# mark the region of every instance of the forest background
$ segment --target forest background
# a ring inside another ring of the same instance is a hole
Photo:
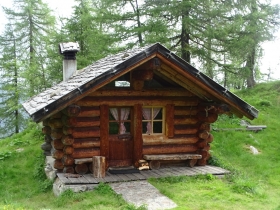
[[[66,1],[68,6],[61,10],[55,12],[51,10],[50,3],[54,0],[14,0],[10,5],[2,8],[3,13],[7,20],[0,35],[0,94],[0,138],[6,137],[23,130],[27,124],[27,117],[20,103],[62,80],[62,59],[58,52],[58,44],[62,42],[79,41],[81,51],[77,54],[78,70],[107,55],[130,48],[142,46],[158,41],[214,80],[228,89],[242,89],[254,87],[257,82],[272,79],[273,73],[271,68],[265,69],[260,69],[263,52],[263,44],[272,40],[280,25],[279,6],[264,0],[234,0],[230,1],[218,0],[85,0]],[[73,3],[72,11],[67,9]]]

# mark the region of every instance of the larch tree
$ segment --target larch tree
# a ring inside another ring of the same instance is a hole
[[[23,111],[21,108],[20,102],[24,93],[22,91],[22,87],[19,69],[20,62],[17,55],[18,51],[16,43],[16,39],[14,35],[13,28],[8,23],[2,36],[0,36],[0,51],[2,52],[0,58],[0,75],[1,73],[0,88],[1,95],[0,104],[0,137],[6,137],[14,133],[18,133],[22,129],[25,122],[23,115]]]
[[[22,75],[25,80],[26,84],[26,90],[29,96],[31,96],[45,89],[48,85],[46,67],[44,62],[47,58],[45,48],[46,50],[46,42],[48,34],[53,30],[55,22],[55,18],[51,15],[51,11],[46,4],[39,0],[14,0],[14,5],[12,9],[8,8],[4,8],[4,12],[5,12],[14,30],[16,45],[19,50],[17,55],[21,62],[20,68],[22,69]]]

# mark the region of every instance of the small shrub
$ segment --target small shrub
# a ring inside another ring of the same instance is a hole
[[[15,139],[14,140],[10,142],[9,146],[25,146],[30,144],[30,142],[28,141],[24,141],[20,139],[17,138]]]
[[[10,157],[11,157],[12,153],[13,152],[8,151],[6,152],[1,152],[0,155],[0,160],[4,160]]]
[[[34,169],[33,177],[40,181],[45,181],[43,180],[47,179],[44,169],[45,165],[45,158],[43,154],[39,155],[41,156],[37,156],[35,164]]]
[[[270,101],[266,101],[264,100],[262,101],[261,101],[257,104],[264,107],[270,107],[272,105]]]
[[[110,186],[109,185],[102,182],[95,188],[95,191],[101,194],[111,194],[113,193],[114,195],[114,192]]]
[[[53,181],[48,179],[47,179],[42,182],[40,182],[39,188],[39,192],[43,192],[43,193],[51,191],[53,186]]]
[[[59,207],[60,207],[71,204],[73,202],[79,202],[83,200],[84,198],[84,194],[82,193],[76,193],[71,190],[72,189],[68,189],[66,190],[57,197],[54,201],[55,205]]]

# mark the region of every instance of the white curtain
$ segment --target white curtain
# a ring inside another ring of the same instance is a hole
[[[130,109],[128,108],[121,108],[120,111],[120,119],[118,113],[118,109],[116,108],[110,108],[110,111],[114,118],[118,123],[118,125],[120,121],[119,133],[121,134],[125,134],[126,133],[126,129],[124,123],[124,121],[128,119],[130,111]]]
[[[146,133],[149,134],[153,133],[152,132],[152,127],[151,120],[156,118],[156,117],[160,111],[162,109],[160,108],[153,108],[153,117],[152,114],[152,108],[143,108],[143,116],[145,120],[150,120],[147,123],[147,129]]]

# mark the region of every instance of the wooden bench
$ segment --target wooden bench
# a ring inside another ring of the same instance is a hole
[[[187,160],[187,164],[189,167],[193,167],[196,164],[197,160],[202,158],[202,155],[196,154],[162,154],[158,155],[144,155],[143,158],[144,159],[148,161],[149,161],[149,165],[151,169],[159,169],[160,167],[160,160]]]
[[[83,158],[79,159],[74,159],[76,165],[77,164],[90,163],[92,163],[93,159],[91,158]]]

